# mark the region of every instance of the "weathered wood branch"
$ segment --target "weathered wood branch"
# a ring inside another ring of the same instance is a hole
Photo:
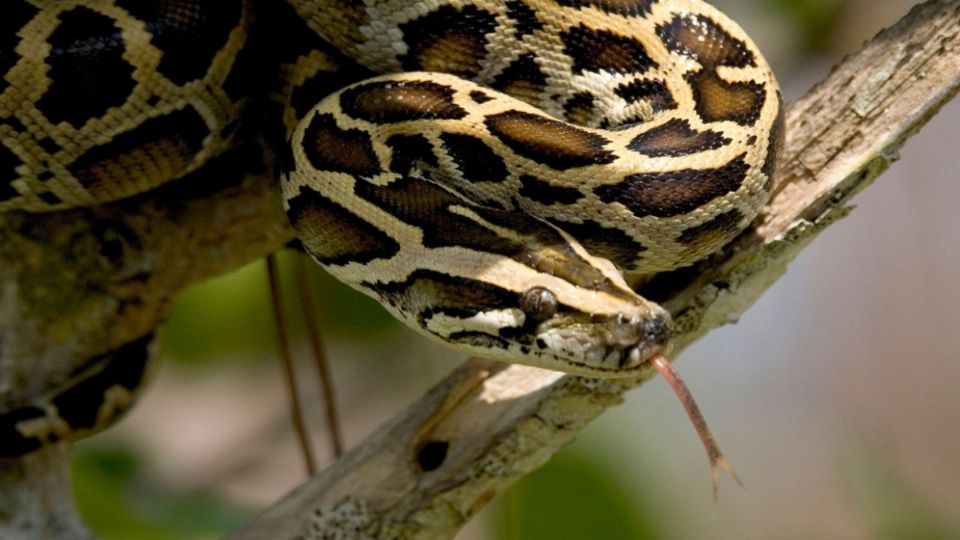
[[[271,538],[449,538],[494,495],[539,466],[607,408],[622,401],[622,394],[652,375],[629,381],[586,379],[523,366],[509,366],[476,359],[461,366],[421,400],[409,407],[321,474],[306,483],[229,538],[236,540]],[[960,90],[960,0],[941,0],[924,3],[843,62],[824,81],[787,109],[786,146],[780,158],[777,192],[753,226],[726,250],[695,268],[658,279],[643,289],[658,296],[674,315],[678,330],[675,342],[677,352],[713,328],[735,321],[786,269],[789,262],[828,225],[847,214],[850,198],[869,184],[897,158],[898,148]]]
[[[193,175],[151,194],[109,205],[48,214],[0,213],[0,412],[22,407],[61,388],[72,375],[92,359],[152,332],[166,317],[174,295],[186,286],[246,264],[280,248],[294,235],[282,211],[276,185],[260,160],[243,157],[259,155],[248,148],[226,157],[203,175]],[[0,539],[93,538],[74,513],[68,475],[69,448],[61,443],[17,459],[0,459]],[[12,442],[0,440],[0,448]]]

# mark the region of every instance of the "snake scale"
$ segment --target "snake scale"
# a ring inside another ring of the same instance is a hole
[[[5,0],[0,37],[0,211],[42,213],[107,202],[138,194],[196,171],[246,137],[262,136],[276,146],[283,204],[306,251],[337,278],[372,297],[414,329],[468,353],[590,376],[630,376],[670,347],[670,315],[628,287],[629,279],[689,265],[717,250],[746,227],[769,197],[782,123],[780,91],[769,67],[746,33],[711,5],[699,0],[156,0]],[[99,367],[68,388],[0,414],[3,455],[14,455],[108,424],[141,382],[147,339],[91,363]]]

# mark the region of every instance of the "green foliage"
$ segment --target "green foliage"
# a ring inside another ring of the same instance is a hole
[[[842,14],[851,4],[850,0],[773,0],[772,4],[785,13],[791,23],[799,28],[803,37],[803,48],[807,51],[815,51],[825,48],[827,39],[833,32]]]
[[[638,499],[624,489],[613,462],[601,456],[567,449],[557,454],[546,466],[517,482],[504,496],[497,515],[497,538],[503,540],[563,540],[568,539],[641,540],[663,537],[655,512],[656,505]]]
[[[187,290],[178,296],[172,315],[165,326],[164,345],[165,356],[175,360],[193,362],[220,359],[254,351],[273,351],[275,347],[275,331],[270,302],[266,268],[262,260]],[[314,303],[317,307],[324,332],[344,338],[358,340],[380,339],[387,332],[396,331],[400,325],[373,300],[340,283],[311,262],[307,266],[315,294]],[[290,252],[278,253],[280,274],[284,287],[284,300],[291,332],[294,338],[303,334],[303,319],[300,309],[300,299],[296,297],[292,257],[301,256]]]
[[[899,476],[889,459],[875,447],[863,447],[849,457],[844,468],[846,484],[852,495],[851,499],[859,507],[865,522],[871,530],[870,537],[879,540],[907,538],[921,540],[960,539],[960,521],[955,517],[948,517],[938,511],[932,501],[925,500]]]
[[[307,263],[316,296],[316,304],[325,330],[346,339],[361,340],[381,339],[387,334],[399,331],[402,324],[394,318],[373,299],[341,283],[311,261]],[[287,283],[294,283],[292,277]]]
[[[179,295],[171,317],[164,327],[164,356],[179,360],[194,362],[254,350],[267,350],[273,346],[274,332],[266,286],[266,273],[262,260],[192,288]]]
[[[143,478],[142,468],[135,453],[119,447],[105,448],[80,444],[73,460],[73,478],[74,494],[81,517],[103,540],[203,540],[217,538],[245,522],[249,517],[246,513],[206,493],[195,492],[177,493],[166,491]]]

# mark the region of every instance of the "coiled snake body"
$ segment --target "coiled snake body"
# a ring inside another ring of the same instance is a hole
[[[593,376],[629,376],[669,345],[670,319],[663,309],[634,293],[623,276],[651,274],[691,264],[725,244],[746,226],[769,196],[781,125],[779,88],[759,51],[736,24],[700,0],[290,0],[289,5],[266,1],[163,0],[159,2],[10,0],[0,38],[0,210],[42,212],[105,202],[144,191],[193,171],[234,144],[241,120],[265,98],[251,91],[267,66],[282,79],[271,95],[288,136],[280,177],[284,205],[307,252],[335,276],[374,298],[410,326],[469,353]],[[39,420],[60,415],[53,398],[27,416],[0,415],[0,427],[40,442],[66,436],[70,426],[42,427]],[[273,11],[289,11],[310,28],[271,34],[257,25]],[[307,34],[296,53],[264,62],[263,43],[282,39],[281,48]]]

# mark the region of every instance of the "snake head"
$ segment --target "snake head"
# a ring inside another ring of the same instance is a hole
[[[535,345],[530,354],[543,361],[544,367],[551,367],[547,363],[560,362],[567,365],[566,371],[596,376],[625,376],[639,368],[654,354],[665,352],[669,345],[672,324],[668,314],[661,308],[638,297],[635,304],[619,305],[620,310],[603,313],[582,311],[572,306],[562,304],[551,290],[535,286],[522,294],[521,307],[525,317],[524,326],[532,337]]]
[[[668,350],[672,324],[667,311],[631,293],[619,298],[606,292],[584,290],[561,282],[554,283],[555,287],[533,286],[520,293],[494,290],[485,284],[461,282],[457,308],[435,308],[421,311],[415,327],[431,336],[470,354],[516,363],[521,363],[581,375],[597,377],[624,377],[635,375],[651,356]]]

